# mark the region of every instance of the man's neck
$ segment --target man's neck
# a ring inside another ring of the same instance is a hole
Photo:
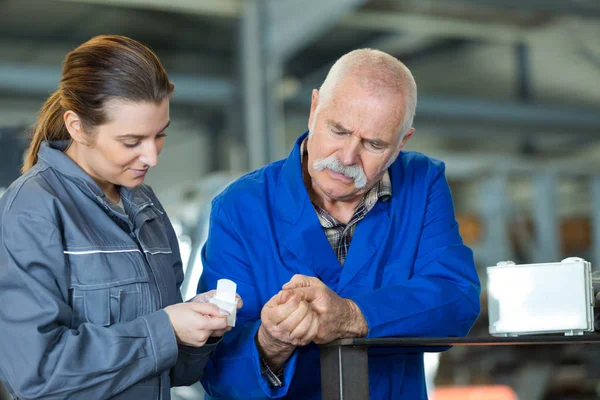
[[[318,188],[312,188],[308,193],[314,193],[314,198],[311,194],[311,199],[313,203],[320,207],[340,222],[344,224],[348,224],[352,218],[357,207],[362,199],[350,201],[345,201],[333,200],[323,195],[318,196],[317,192]]]

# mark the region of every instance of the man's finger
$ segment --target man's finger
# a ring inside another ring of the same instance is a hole
[[[282,286],[282,289],[290,289],[302,287],[308,287],[313,286],[319,282],[321,282],[317,279],[309,276],[299,274],[295,274],[291,279],[291,280]]]
[[[309,332],[310,328],[314,321],[317,317],[314,312],[307,312],[303,318],[290,333],[290,337],[293,339],[302,339]]]
[[[280,293],[277,293],[268,300],[263,307],[264,308],[273,308],[279,305],[279,297]]]
[[[294,294],[288,291],[283,291],[283,290],[279,292],[277,297],[278,299],[278,304],[282,304],[286,303],[292,296]]]
[[[305,302],[301,301],[298,306],[287,318],[277,325],[278,330],[287,334],[291,334],[304,319],[308,314],[311,314],[309,305]]]
[[[301,339],[304,343],[312,341],[317,337],[320,326],[320,322],[318,316],[315,315],[312,320],[310,326],[305,334]]]
[[[318,298],[319,293],[321,292],[320,288],[310,287],[299,287],[291,289],[286,289],[282,292],[288,292],[290,296],[295,296],[302,300],[309,302],[313,301]]]
[[[269,320],[275,325],[279,325],[283,321],[296,310],[300,302],[300,298],[294,295],[286,302],[277,306],[273,307],[269,310]]]

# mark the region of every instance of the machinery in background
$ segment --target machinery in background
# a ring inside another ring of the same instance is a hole
[[[28,139],[25,133],[25,128],[21,127],[0,127],[0,197],[4,191],[20,174],[20,170],[24,153],[28,144]]]

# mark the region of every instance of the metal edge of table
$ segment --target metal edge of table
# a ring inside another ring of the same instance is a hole
[[[396,337],[388,338],[354,338],[340,339],[320,346],[321,377],[322,393],[324,399],[333,400],[364,400],[369,398],[369,388],[368,355],[370,347],[430,347],[467,346],[549,345],[586,344],[600,344],[600,335],[592,333],[584,335],[567,336],[555,334],[549,335],[523,335],[515,337],[476,336],[470,337],[453,337],[407,338]]]
[[[487,336],[459,337],[414,337],[366,338],[350,338],[340,339],[320,346],[323,347],[343,347],[347,346],[372,347],[395,347],[434,346],[489,346],[512,345],[540,345],[563,344],[589,344],[600,343],[600,335],[596,334],[567,336],[563,335],[527,335],[503,337]]]

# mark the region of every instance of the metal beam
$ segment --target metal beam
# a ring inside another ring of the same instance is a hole
[[[508,122],[512,124],[540,126],[554,126],[561,125],[572,131],[579,129],[590,129],[597,130],[600,126],[600,115],[596,110],[580,108],[547,106],[508,101],[462,98],[455,98],[439,96],[427,96],[419,99],[417,113],[418,117],[429,116],[438,118],[459,119],[479,119],[487,121]]]
[[[424,95],[419,98],[416,124],[421,119],[439,119],[447,121],[467,121],[493,123],[504,123],[516,126],[539,128],[550,127],[554,131],[563,128],[571,132],[591,132],[595,134],[600,130],[600,114],[595,110],[569,107],[547,106],[506,101]],[[193,104],[227,104],[237,92],[229,78],[202,76],[171,73],[170,77],[177,87],[174,102]],[[57,88],[60,77],[60,69],[56,68],[9,64],[0,64],[0,90],[33,95],[47,94]],[[304,83],[297,97],[288,101],[290,105],[300,107],[307,110],[310,105],[311,91],[316,86]],[[249,53],[248,57],[258,57],[258,53]],[[252,102],[258,102],[257,98],[253,98]]]
[[[487,185],[493,187],[505,186],[505,184],[500,184],[500,177],[496,174],[511,175],[517,175],[521,176],[536,173],[542,171],[544,167],[542,163],[537,163],[523,157],[503,154],[488,154],[447,151],[441,151],[431,150],[426,152],[431,157],[445,161],[446,167],[446,176],[456,179],[465,179],[469,180],[484,176],[494,176],[486,180],[495,182],[495,185],[482,182],[482,185]],[[495,192],[494,196],[489,197],[506,196],[502,192]],[[484,195],[485,190],[483,189],[479,192]]]
[[[390,54],[397,56],[416,52],[420,49],[436,45],[444,40],[425,36],[392,33],[368,42],[362,47],[377,49]],[[335,61],[335,60],[315,69],[303,78],[304,86],[317,88],[324,80],[327,74]]]
[[[180,74],[169,74],[169,78],[175,85],[175,92],[173,98],[173,102],[212,104],[221,105],[228,102],[232,99],[234,93],[234,89],[229,79],[218,77],[203,77]]]
[[[533,92],[530,55],[530,50],[528,45],[524,43],[518,43],[514,45],[516,66],[517,66],[517,71],[516,90],[519,100],[525,102],[531,102],[533,99]]]
[[[533,160],[524,156],[519,156],[504,154],[476,153],[432,150],[427,151],[428,156],[445,161],[446,167],[446,175],[451,179],[471,180],[496,174],[503,174],[509,176],[534,176],[542,174],[551,174],[558,177],[577,178],[595,176],[596,171],[600,170],[600,161],[592,159],[583,157],[580,164],[573,165],[566,163],[560,158],[554,158],[543,160]]]
[[[336,24],[346,28],[419,34],[428,37],[480,39],[495,43],[511,44],[528,40],[530,34],[539,33],[537,28],[524,28],[511,24],[495,23],[487,21],[481,22],[443,16],[436,16],[403,12],[370,10],[350,11],[367,0],[269,0],[270,4],[269,19],[275,28],[269,39],[284,59],[295,51],[321,34],[329,27]],[[83,3],[149,9],[233,18],[241,18],[245,0],[72,0],[59,0],[64,2]]]
[[[551,173],[541,173],[533,178],[534,190],[534,203],[532,206],[534,218],[536,249],[533,262],[554,262],[560,260],[561,254],[558,216],[557,212],[556,191],[558,181],[556,176]]]
[[[480,246],[481,250],[478,255],[488,265],[495,265],[496,262],[506,260],[514,260],[514,252],[510,243],[507,222],[510,216],[509,208],[508,177],[505,175],[495,175],[484,179],[480,184],[479,197],[480,213],[484,220],[485,231],[483,241]]]
[[[33,94],[37,95],[43,93],[49,93],[55,90],[58,86],[62,71],[58,68],[29,66],[8,64],[2,64],[0,67],[0,90],[29,94]]]
[[[370,43],[368,43],[366,47],[377,49],[394,55],[412,54],[423,48],[428,48],[438,44],[444,39],[439,39],[428,36],[426,36],[415,34],[406,34],[392,33],[374,40]]]
[[[345,16],[340,20],[340,25],[348,28],[405,33],[414,33],[424,36],[450,38],[464,38],[479,39],[495,43],[505,43],[510,44],[523,41],[533,29],[524,29],[511,24],[487,22],[467,21],[462,19],[410,13],[403,13],[383,11],[362,10]]]
[[[600,271],[600,176],[594,176],[590,181],[592,196],[591,202],[592,206],[592,238],[593,236],[592,245],[592,255],[593,259],[592,263],[594,272]]]
[[[265,89],[263,34],[264,0],[247,0],[244,4],[239,38],[240,42],[241,60],[241,90],[243,117],[243,125],[245,142],[248,149],[248,161],[247,169],[253,170],[268,163],[269,159],[267,145],[267,125],[265,111],[267,100]]]
[[[462,0],[461,3],[474,3],[478,6],[491,7],[519,11],[529,11],[558,14],[562,17],[566,14],[579,15],[587,17],[594,16],[600,16],[600,3],[594,0],[581,0],[575,1],[553,0],[530,0],[526,1],[516,0]]]
[[[421,119],[438,119],[446,121],[471,121],[481,123],[503,123],[517,126],[535,128],[550,127],[554,130],[561,127],[571,132],[584,130],[597,134],[600,130],[600,114],[595,109],[539,105],[541,104],[528,104],[512,101],[493,100],[462,97],[427,95],[419,96],[415,123],[418,124]],[[304,83],[297,96],[288,102],[292,105],[309,110],[312,89],[318,88],[318,84]]]
[[[241,4],[240,0],[59,0],[61,1],[77,3],[84,3],[117,6],[135,8],[152,9],[164,11],[181,12],[216,16],[221,17],[238,18],[241,13]]]
[[[539,361],[530,360],[532,361],[526,361],[525,364],[519,367],[515,376],[515,381],[513,385],[517,394],[519,399],[536,400],[540,400],[544,399],[548,391],[548,385],[552,378],[553,372],[553,365]]]
[[[57,89],[61,76],[61,72],[59,68],[6,64],[0,64],[0,90],[5,91],[36,95],[49,93]],[[230,100],[233,95],[233,87],[230,80],[218,77],[204,77],[181,74],[170,74],[169,77],[176,87],[173,101],[183,103],[222,104]]]
[[[342,16],[365,2],[365,0],[268,0],[268,7],[267,38],[269,48],[282,60],[286,59],[297,51],[323,34],[327,29],[336,24]]]
[[[323,399],[332,400],[360,400],[369,399],[368,349],[367,347],[355,347],[347,346],[329,347],[323,346],[320,350],[321,382]]]

